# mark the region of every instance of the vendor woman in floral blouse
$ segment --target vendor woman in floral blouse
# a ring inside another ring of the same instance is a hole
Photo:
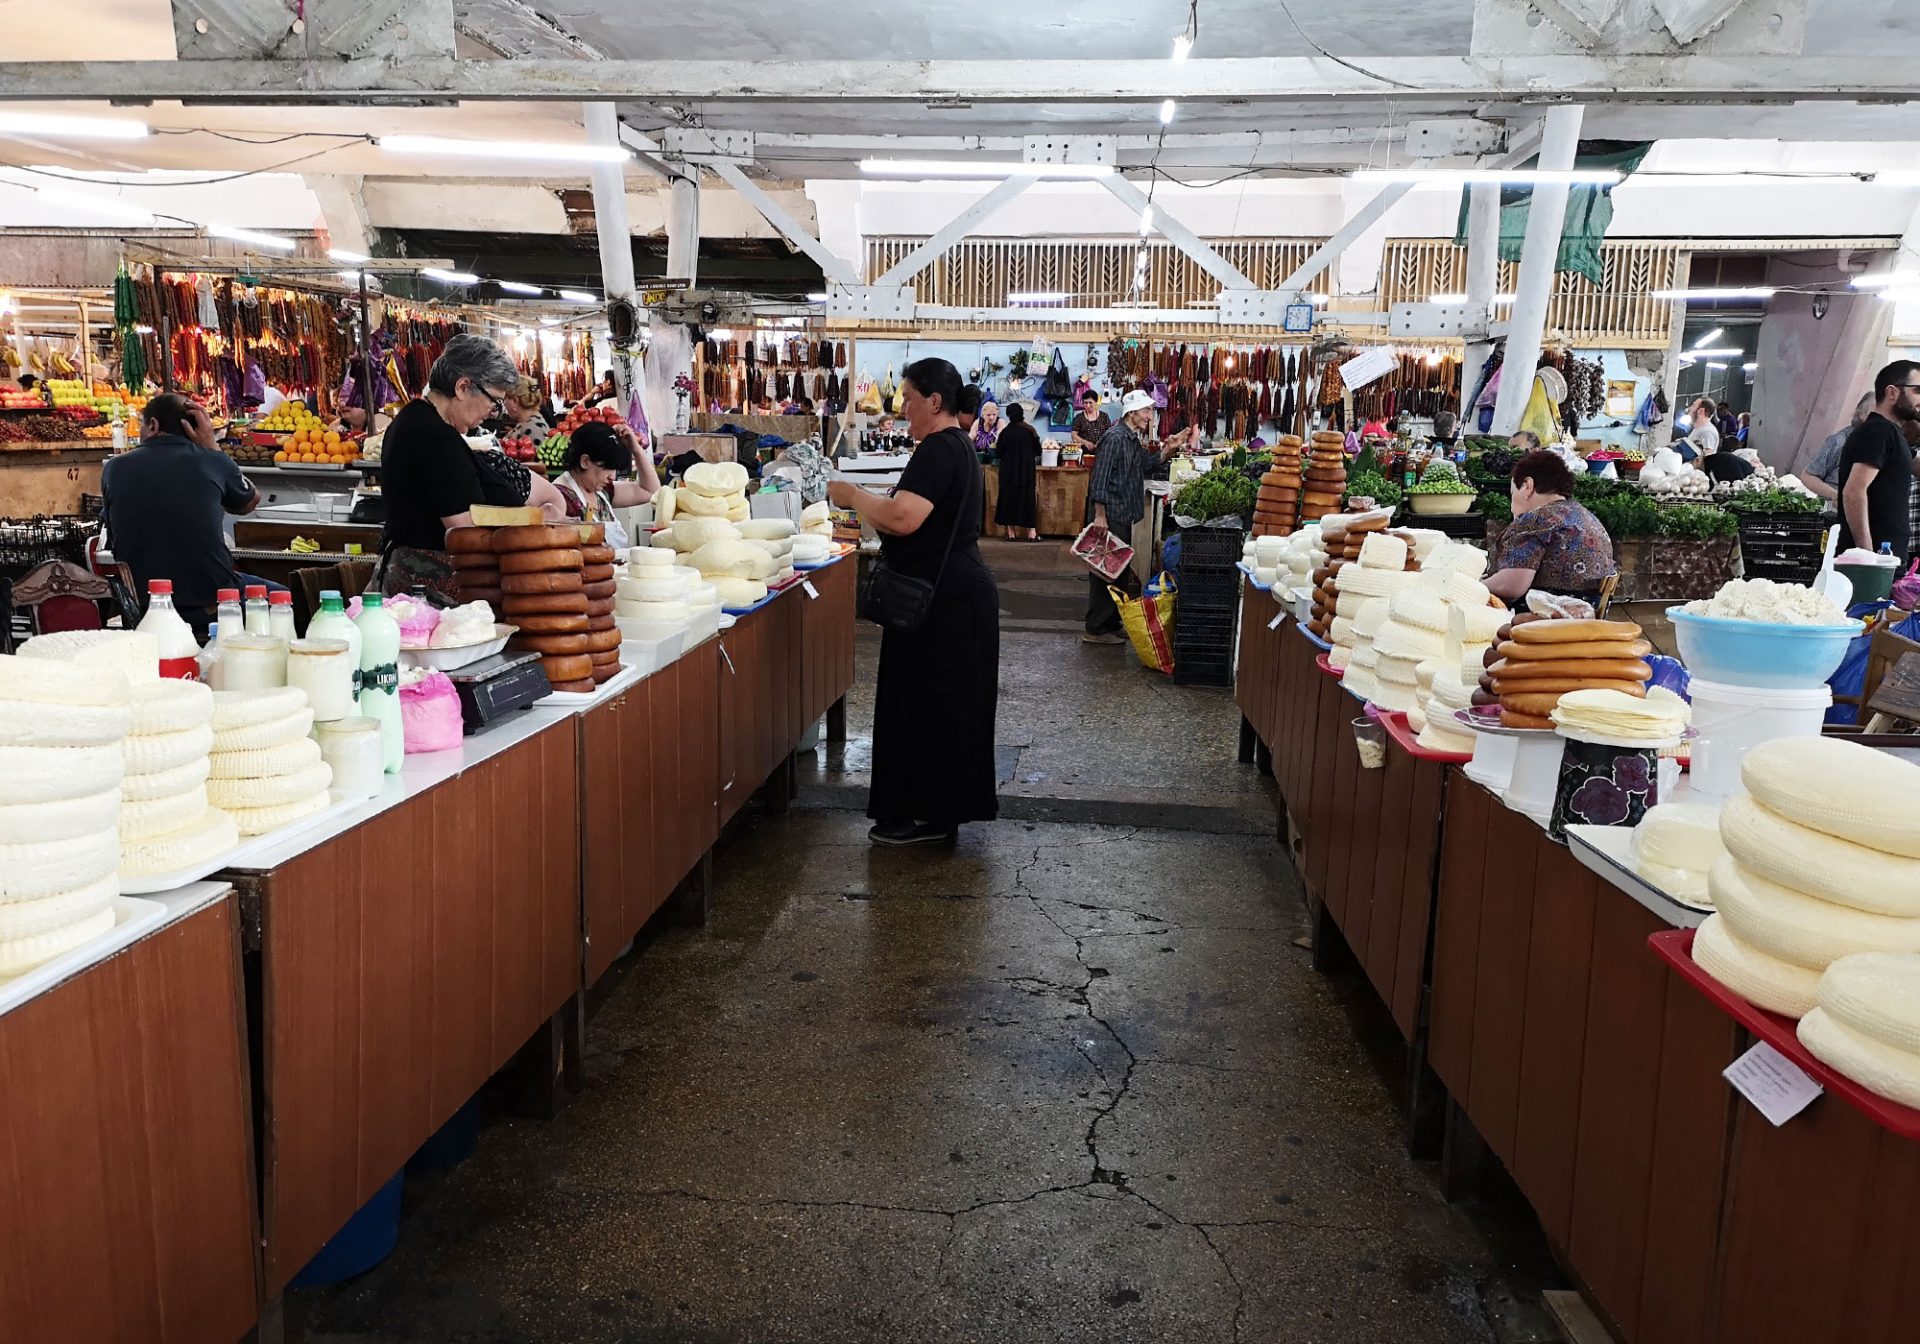
[[[1572,471],[1556,453],[1538,449],[1523,456],[1513,470],[1510,486],[1513,518],[1493,547],[1487,588],[1511,606],[1520,608],[1530,590],[1596,600],[1604,581],[1616,573],[1611,541],[1605,528],[1591,512],[1570,497],[1573,489]]]

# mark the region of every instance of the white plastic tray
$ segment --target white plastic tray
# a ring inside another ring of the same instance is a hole
[[[1640,876],[1634,866],[1631,850],[1633,828],[1583,825],[1568,825],[1567,830],[1569,849],[1582,865],[1621,890],[1658,917],[1677,928],[1698,928],[1714,909],[1669,894]]]
[[[445,672],[456,670],[501,652],[518,628],[512,625],[495,623],[495,638],[479,643],[455,647],[417,649],[401,648],[401,659],[407,665]]]
[[[258,865],[248,860],[263,850],[279,846],[288,838],[327,825],[366,802],[365,798],[343,798],[338,791],[331,791],[332,801],[328,806],[285,826],[258,836],[244,837],[239,845],[225,857],[217,867],[249,868]]]
[[[0,981],[0,1015],[5,1013],[52,987],[74,973],[131,944],[166,917],[167,907],[159,902],[123,896],[112,899],[116,922],[111,930],[13,979]]]

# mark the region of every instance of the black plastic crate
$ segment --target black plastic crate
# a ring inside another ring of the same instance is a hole
[[[1173,677],[1175,685],[1231,687],[1233,683],[1233,668],[1231,654],[1184,654],[1176,650]]]
[[[1486,545],[1486,522],[1483,514],[1477,512],[1461,515],[1417,515],[1404,508],[1394,524],[1398,527],[1414,528],[1438,531],[1453,541],[1465,541],[1478,546]]]
[[[1817,549],[1810,557],[1801,559],[1743,556],[1744,577],[1750,579],[1763,579],[1795,585],[1808,585],[1817,576],[1824,558],[1824,550]]]
[[[1236,617],[1241,607],[1241,599],[1238,593],[1229,593],[1207,588],[1192,590],[1183,587],[1179,592],[1176,606],[1179,611],[1203,611],[1211,613],[1227,613]]]
[[[1188,565],[1222,564],[1231,567],[1238,563],[1243,553],[1246,534],[1241,528],[1203,526],[1182,530],[1180,534],[1180,564],[1183,572]]]

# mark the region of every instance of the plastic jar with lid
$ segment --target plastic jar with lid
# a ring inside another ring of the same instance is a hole
[[[248,634],[229,638],[217,646],[219,655],[215,668],[216,689],[229,691],[269,689],[286,686],[288,656],[286,641],[275,638]]]
[[[348,642],[338,638],[309,638],[288,644],[286,685],[305,691],[317,722],[325,722],[353,716],[356,712],[353,687],[357,669]]]
[[[323,760],[333,769],[332,789],[345,799],[359,800],[373,797],[382,786],[385,774],[382,724],[372,717],[352,716],[314,724],[313,735],[320,747]]]

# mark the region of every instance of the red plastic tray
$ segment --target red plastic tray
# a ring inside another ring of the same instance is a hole
[[[1701,969],[1690,956],[1696,930],[1688,929],[1656,933],[1649,937],[1650,948],[1704,995],[1759,1039],[1765,1041],[1822,1085],[1827,1092],[1841,1098],[1884,1129],[1902,1139],[1920,1142],[1920,1112],[1876,1095],[1817,1059],[1798,1041],[1794,1020],[1757,1007],[1736,995]]]
[[[1417,742],[1417,734],[1412,730],[1406,713],[1397,711],[1380,711],[1377,716],[1384,724],[1390,736],[1397,744],[1417,759],[1449,764],[1465,764],[1473,759],[1472,753],[1442,752],[1420,746]]]
[[[1316,656],[1316,665],[1322,673],[1337,680],[1342,679],[1344,673],[1331,667],[1328,654],[1323,653]]]

